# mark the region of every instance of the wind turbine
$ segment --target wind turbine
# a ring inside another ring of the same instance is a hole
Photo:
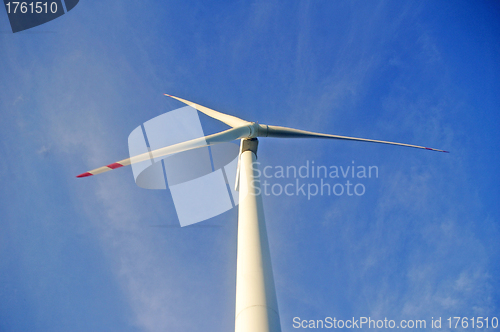
[[[76,177],[86,177],[144,161],[207,146],[241,139],[238,167],[236,179],[236,190],[240,191],[238,218],[236,295],[235,332],[276,332],[281,330],[278,308],[263,209],[260,185],[255,162],[257,153],[258,137],[299,138],[318,138],[359,141],[395,145],[444,152],[448,151],[414,145],[385,141],[342,136],[318,133],[278,126],[262,125],[255,122],[249,122],[233,116],[219,112],[180,98],[165,94],[192,107],[205,114],[230,126],[228,130],[161,148],[107,165],[81,174]]]

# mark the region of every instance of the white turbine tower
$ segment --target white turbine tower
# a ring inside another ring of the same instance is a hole
[[[241,139],[239,159],[236,183],[236,187],[240,192],[238,216],[236,296],[235,326],[235,332],[279,332],[281,328],[268,242],[259,180],[255,165],[258,141],[256,137],[301,138],[318,138],[348,140],[396,145],[442,152],[448,151],[407,144],[318,133],[278,126],[264,125],[253,122],[249,122],[233,116],[222,113],[174,96],[166,95],[182,102],[215,119],[229,125],[232,129],[165,147],[116,162],[81,174],[76,177],[85,177],[102,173],[117,168],[152,159],[207,146]]]

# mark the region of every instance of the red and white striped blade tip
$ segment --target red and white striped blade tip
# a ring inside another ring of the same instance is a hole
[[[426,150],[428,150],[440,152],[449,153],[449,151],[442,150],[431,148],[425,147]]]
[[[109,170],[113,170],[125,166],[117,162],[116,162],[103,167],[105,167],[110,168],[107,170],[102,170],[99,172],[97,173],[101,173]],[[92,171],[89,171],[76,176],[77,178],[81,178],[90,176],[94,175],[92,172]],[[101,170],[99,169],[97,169],[93,171]]]
[[[94,175],[88,172],[84,172],[86,173],[83,173],[79,175],[75,176],[78,178],[86,177]]]

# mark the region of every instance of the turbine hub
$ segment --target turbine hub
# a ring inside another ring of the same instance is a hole
[[[266,125],[261,125],[256,122],[252,122],[249,126],[250,130],[250,135],[247,137],[250,138],[263,137],[267,137],[268,135],[268,126]]]

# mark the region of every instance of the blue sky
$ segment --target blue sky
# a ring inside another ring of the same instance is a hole
[[[165,92],[250,121],[328,133],[402,142],[450,150],[450,154],[357,142],[261,139],[259,149],[260,166],[303,166],[307,161],[328,166],[375,165],[379,170],[379,178],[356,180],[367,188],[363,196],[265,196],[264,203],[283,331],[294,331],[292,318],[311,319],[365,317],[376,319],[426,319],[455,316],[498,317],[500,303],[499,186],[499,147],[500,7],[494,1],[420,2],[381,1],[281,2],[273,1],[204,3],[187,1],[136,2],[132,1],[81,2],[70,12],[52,22],[12,35],[5,11],[0,14],[0,129],[0,199],[0,331],[231,331],[234,325],[236,209],[193,227],[179,228],[170,192],[140,189],[134,183],[131,169],[121,169],[91,178],[75,179],[76,174],[128,157],[127,137],[135,127],[156,116],[184,105],[163,96]],[[227,128],[223,125],[201,116],[207,133]],[[290,179],[269,179],[285,185]]]

